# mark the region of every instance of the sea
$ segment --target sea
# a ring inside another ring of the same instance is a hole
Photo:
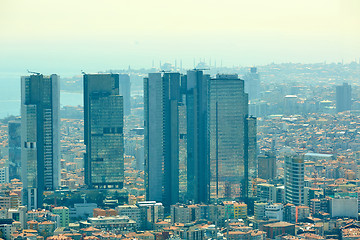
[[[20,80],[22,75],[29,75],[22,73],[11,73],[13,72],[7,73],[1,72],[0,75],[0,119],[13,115],[14,116],[20,116],[21,100],[21,85]],[[60,91],[60,103],[61,107],[66,106],[74,106],[83,105],[83,96],[79,88],[79,93],[71,92]]]

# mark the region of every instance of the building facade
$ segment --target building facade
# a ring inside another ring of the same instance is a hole
[[[337,86],[336,87],[336,110],[337,112],[341,112],[349,110],[351,110],[352,101],[351,100],[352,95],[352,90],[351,85],[350,85],[347,83],[343,83],[343,85]]]
[[[41,74],[36,74],[27,76],[21,78],[21,139],[22,145],[21,156],[22,160],[21,179],[24,185],[24,199],[29,209],[42,207],[42,200],[44,191],[52,191],[59,187],[60,181],[60,155],[59,122],[60,94],[59,79],[57,75],[45,76]]]
[[[148,77],[144,79],[144,119],[145,135],[144,139],[145,145],[145,175],[146,197],[147,201],[157,201],[161,202],[166,206],[177,203],[179,198],[179,109],[178,109],[180,98],[180,73],[149,73]]]
[[[8,124],[8,133],[9,155],[9,176],[10,180],[15,178],[20,179],[21,171],[21,122],[20,120],[17,120],[13,121],[9,121]]]
[[[127,116],[131,114],[131,87],[130,76],[127,74],[119,74],[119,87],[120,95],[123,96],[123,110],[124,116]]]
[[[249,72],[248,73],[244,75],[245,85],[245,92],[248,93],[249,99],[251,101],[255,100],[260,98],[260,77],[256,67],[251,67]]]
[[[209,201],[209,178],[210,172],[208,158],[208,146],[207,123],[208,84],[211,76],[205,74],[200,70],[192,70],[187,72],[186,79],[186,107],[187,115],[186,113],[187,125],[187,200],[190,200],[196,203],[205,203]]]
[[[106,189],[109,188],[117,189],[123,187],[124,175],[124,149],[123,126],[123,98],[119,92],[119,74],[84,74],[84,142],[86,146],[86,153],[84,157],[85,161],[85,183],[90,188]]]
[[[260,155],[258,157],[258,177],[262,179],[269,180],[274,179],[276,176],[276,168],[277,170],[276,163],[276,157],[274,152],[270,151],[267,151]]]
[[[208,87],[208,120],[209,154],[210,180],[210,198],[214,201],[221,199],[227,200],[242,199],[246,199],[248,195],[249,182],[253,176],[257,174],[256,170],[257,166],[256,159],[256,119],[248,116],[248,97],[244,90],[244,81],[239,79],[237,75],[218,75],[214,79],[210,79]]]
[[[284,171],[285,187],[285,199],[286,203],[290,203],[296,206],[302,205],[305,203],[304,200],[304,161],[303,156],[298,156],[295,155],[291,156],[285,156],[285,167]]]

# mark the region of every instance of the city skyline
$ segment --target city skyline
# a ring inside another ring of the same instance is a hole
[[[106,239],[193,240],[292,240],[359,239],[360,232],[360,0],[186,0],[180,1],[158,0],[102,0],[0,0],[0,239],[9,240],[34,239],[53,240],[102,240]]]

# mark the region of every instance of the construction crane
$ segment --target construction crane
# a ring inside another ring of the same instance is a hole
[[[41,73],[31,71],[27,69],[27,72],[33,74],[37,75],[41,75]]]

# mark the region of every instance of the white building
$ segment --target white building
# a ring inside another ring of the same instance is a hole
[[[137,230],[141,228],[141,210],[135,205],[119,205],[121,206],[117,206],[115,209],[118,213],[119,216],[126,216],[130,218],[128,219],[134,220],[136,223]]]
[[[80,221],[80,227],[83,228],[92,227],[107,231],[111,230],[130,231],[134,231],[136,227],[136,222],[130,219],[126,216],[115,216],[109,217],[97,216],[99,217],[94,217],[90,218],[89,217],[87,221]]]
[[[265,207],[265,216],[270,219],[276,219],[280,221],[283,221],[283,205],[279,203],[274,203],[276,204],[269,204],[269,205]]]

